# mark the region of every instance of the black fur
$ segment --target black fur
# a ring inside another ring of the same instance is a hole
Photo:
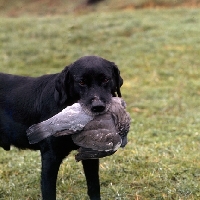
[[[63,159],[73,150],[79,148],[73,142],[70,136],[50,137],[34,145],[29,144],[26,134],[27,128],[33,124],[38,123],[51,117],[59,112],[64,108],[78,101],[90,112],[104,112],[109,104],[112,96],[121,96],[120,89],[123,81],[115,64],[102,58],[95,56],[86,56],[79,59],[64,69],[61,73],[41,76],[36,78],[19,76],[0,73],[0,146],[6,150],[10,150],[10,146],[13,145],[21,149],[27,149],[40,150],[41,154],[42,163],[41,184],[42,196],[44,200],[56,200],[56,180],[59,167]],[[89,199],[100,199],[100,191],[98,171],[99,165],[99,159],[95,160],[86,160],[82,162],[87,182]]]

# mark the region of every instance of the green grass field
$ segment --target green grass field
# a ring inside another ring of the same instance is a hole
[[[200,199],[200,81],[200,9],[175,8],[177,9],[159,9],[125,10],[103,12],[99,10],[95,12],[41,17],[30,16],[14,18],[8,18],[3,15],[0,19],[0,72],[24,75],[37,76],[44,74],[59,72],[66,66],[78,58],[85,55],[98,55],[115,62],[118,66],[124,79],[122,90],[123,97],[127,103],[132,120],[129,136],[129,142],[125,149],[121,149],[112,156],[101,159],[100,171],[102,200],[130,200],[134,199],[141,200],[196,200]],[[0,200],[32,200],[41,199],[40,192],[40,152],[22,151],[13,148],[9,153],[0,149]],[[58,200],[87,200],[86,185],[81,163],[76,163],[74,157],[74,151],[64,162],[60,168],[57,185],[57,192]]]

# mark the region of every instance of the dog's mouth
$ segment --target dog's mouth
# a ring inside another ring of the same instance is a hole
[[[81,102],[79,102],[84,112],[89,115],[92,116],[100,115],[106,113],[109,109],[111,105],[111,102],[106,104],[105,109],[102,111],[97,111],[93,110],[92,112],[92,108],[91,110],[90,105],[89,107],[83,103]]]

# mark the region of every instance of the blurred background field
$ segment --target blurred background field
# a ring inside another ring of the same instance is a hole
[[[148,199],[193,200],[200,199],[200,99],[200,16],[199,1],[149,0],[128,0],[120,1],[108,0],[102,1],[97,4],[89,5],[84,0],[70,1],[31,0],[5,1],[0,0],[0,72],[32,76],[59,72],[67,65],[84,55],[98,55],[116,63],[121,71],[124,82],[122,89],[122,94],[127,104],[127,108],[131,115],[132,121],[128,144],[125,149],[119,150],[115,155],[101,159],[100,172],[102,196],[103,200],[130,200],[135,199],[139,200]],[[0,149],[0,200],[19,200],[23,199],[30,200],[41,199],[40,192],[40,152],[22,151],[13,148],[9,153]],[[59,171],[57,192],[58,200],[87,199],[86,186],[81,163],[76,163],[74,159],[75,151],[64,162]]]
[[[16,0],[0,0],[0,16],[17,17],[23,15],[34,15],[38,16],[55,15],[65,14],[78,13],[83,13],[87,14],[89,12],[93,11],[93,12],[97,11],[130,10],[146,8],[161,8],[188,7],[192,8],[200,6],[200,0],[122,0],[74,0],[76,1],[70,0]]]

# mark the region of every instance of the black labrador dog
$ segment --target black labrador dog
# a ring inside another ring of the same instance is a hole
[[[51,117],[59,112],[64,108],[78,101],[83,104],[85,108],[95,113],[100,113],[105,111],[109,105],[112,96],[121,96],[120,88],[123,83],[119,70],[115,64],[100,57],[94,56],[86,56],[79,59],[67,67],[60,73],[48,75],[44,75],[36,78],[19,76],[15,75],[0,73],[0,146],[6,150],[10,150],[10,146],[13,145],[21,149],[25,149],[40,150],[42,162],[41,183],[41,187],[43,200],[56,200],[56,182],[58,170],[62,161],[71,151],[80,148],[74,144],[70,136],[50,137],[37,144],[29,144],[26,134],[27,128],[33,124],[38,123]],[[100,199],[99,168],[99,159],[87,160],[82,161],[84,171],[87,183],[89,198],[95,200]]]

